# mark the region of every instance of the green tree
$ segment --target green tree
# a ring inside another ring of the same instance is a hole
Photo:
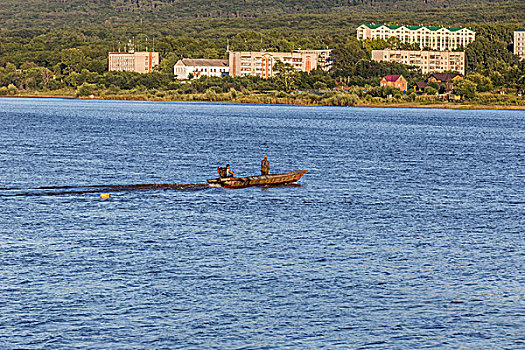
[[[9,95],[16,95],[18,92],[18,90],[15,85],[11,84],[9,84],[7,88],[8,88],[8,91]]]
[[[454,85],[454,92],[464,98],[471,99],[475,97],[476,93],[476,90],[477,84],[467,79],[463,79],[458,82]]]
[[[467,71],[472,72],[495,71],[503,71],[513,63],[513,55],[507,48],[507,43],[500,39],[487,37],[482,35],[478,35],[475,41],[468,46],[465,52],[467,67]]]
[[[429,83],[428,81],[427,87],[431,87],[437,91],[439,89],[439,85],[438,83],[434,81],[430,81]]]
[[[78,88],[77,92],[77,96],[86,97],[94,94],[96,90],[96,85],[94,84],[84,83]]]
[[[480,92],[486,92],[492,90],[493,88],[492,82],[490,78],[483,75],[479,73],[472,73],[468,75],[467,74],[467,79],[473,82],[477,85],[476,90]]]
[[[87,69],[92,72],[95,72],[99,74],[103,74],[106,71],[107,67],[105,63],[105,59],[103,62],[101,59],[92,59],[87,66]]]
[[[85,68],[86,59],[82,51],[77,48],[68,48],[70,49],[65,49],[61,51],[61,61],[65,66],[68,72],[79,72]]]
[[[342,43],[336,45],[334,49],[334,54],[336,58],[336,68],[338,76],[345,76],[352,75],[355,70],[355,65],[359,62],[363,60],[368,60],[369,57],[367,53],[363,48],[361,43],[356,40],[357,39],[352,38]]]
[[[519,94],[525,94],[525,74],[518,79],[516,85],[518,95]]]
[[[427,85],[427,86],[424,91],[425,91],[426,94],[430,95],[434,95],[439,92],[438,91],[437,89],[429,85]]]
[[[16,71],[16,67],[13,63],[9,62],[7,62],[5,66],[5,72],[6,74],[11,73],[15,73]]]
[[[39,70],[40,74],[40,78],[42,83],[42,87],[47,87],[48,84],[53,77],[53,73],[47,68],[40,68]]]
[[[22,83],[26,90],[35,90],[42,87],[42,79],[41,68],[35,67],[33,67],[23,71],[23,83]]]
[[[491,81],[495,87],[500,87],[504,85],[505,81],[505,77],[500,72],[496,71],[491,71],[489,77]]]
[[[382,39],[366,39],[362,44],[364,49],[369,53],[373,50],[382,50],[387,48],[391,48],[393,43],[392,40],[388,42]]]
[[[273,71],[275,72],[275,79],[280,83],[284,90],[284,91],[289,92],[292,88],[297,77],[297,73],[293,66],[288,63],[284,63],[277,59],[273,67]]]
[[[313,86],[315,90],[316,89],[319,90],[323,90],[327,89],[327,84],[321,81],[316,81]]]

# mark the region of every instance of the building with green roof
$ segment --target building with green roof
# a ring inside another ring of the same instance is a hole
[[[418,25],[401,25],[379,24],[362,24],[357,29],[357,36],[358,40],[377,39],[387,40],[391,38],[398,38],[402,43],[418,44],[421,49],[442,50],[455,50],[462,47],[464,48],[475,40],[475,31],[467,27],[426,26]]]

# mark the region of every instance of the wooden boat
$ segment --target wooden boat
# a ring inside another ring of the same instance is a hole
[[[273,174],[254,176],[243,177],[239,178],[233,177],[210,179],[206,181],[210,184],[216,184],[226,188],[241,188],[253,186],[266,186],[286,184],[293,183],[299,180],[308,170],[295,170],[289,172],[277,174]]]

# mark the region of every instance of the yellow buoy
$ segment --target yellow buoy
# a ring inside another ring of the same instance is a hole
[[[105,199],[109,199],[111,197],[110,193],[101,193],[100,196],[100,198]]]

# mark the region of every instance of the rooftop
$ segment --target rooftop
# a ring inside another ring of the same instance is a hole
[[[387,75],[383,78],[387,81],[394,82],[398,80],[401,76],[402,75]]]
[[[370,28],[371,29],[376,29],[382,26],[384,26],[392,30],[394,30],[400,28],[400,27],[404,27],[410,30],[416,30],[425,27],[430,30],[432,31],[436,31],[443,28],[453,32],[458,31],[463,29],[467,29],[473,31],[475,31],[470,28],[466,27],[455,27],[437,26],[405,25],[397,25],[377,24],[363,24],[366,26]]]
[[[456,73],[433,73],[428,76],[427,81],[430,77],[434,76],[437,80],[439,80],[443,82],[448,82],[452,80],[454,78],[458,76],[463,77],[463,75]]]
[[[229,61],[226,59],[196,59],[184,58],[180,60],[185,66],[203,66],[222,67],[226,67],[229,65]]]
[[[141,51],[137,51],[131,52],[122,51],[120,52],[109,52],[109,54],[126,54],[130,55],[139,54],[147,54],[151,53],[153,54],[157,54],[158,52]]]

